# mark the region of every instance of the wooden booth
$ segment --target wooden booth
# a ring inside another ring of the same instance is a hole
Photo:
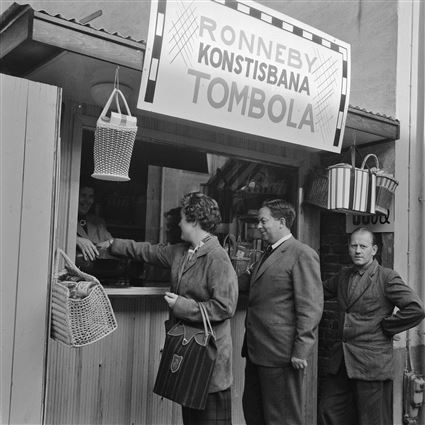
[[[18,342],[5,354],[10,361],[2,372],[9,377],[4,383],[5,423],[86,424],[178,424],[181,420],[180,407],[153,394],[152,389],[164,339],[163,323],[168,312],[162,296],[168,287],[167,274],[155,268],[126,265],[122,270],[102,277],[118,321],[118,330],[99,342],[83,348],[68,348],[49,338],[50,286],[56,267],[54,256],[55,248],[62,248],[75,259],[79,183],[93,173],[93,152],[94,130],[101,108],[112,88],[115,69],[119,64],[120,84],[128,98],[131,111],[138,115],[135,103],[140,83],[145,47],[145,43],[34,10],[30,7],[14,4],[2,15],[0,51],[2,89],[2,122],[14,115],[15,126],[2,128],[2,138],[11,153],[25,148],[25,156],[11,156],[6,173],[13,173],[19,162],[27,165],[13,179],[20,191],[15,197],[29,203],[28,208],[49,210],[42,227],[44,236],[32,250],[31,259],[22,247],[13,251],[23,261],[7,265],[14,270],[4,290],[16,304],[10,303],[7,319],[17,326],[10,326],[9,338]],[[265,199],[283,197],[296,205],[297,220],[292,233],[318,251],[320,244],[320,209],[303,202],[303,186],[311,169],[321,164],[320,152],[296,146],[138,116],[139,128],[130,168],[129,183],[95,181],[96,197],[95,208],[113,236],[158,242],[167,241],[165,214],[177,206],[183,194],[192,190],[201,190],[218,199],[224,218],[218,236],[223,243],[227,233],[232,233],[240,245],[250,250],[262,249],[256,227],[256,211]],[[344,147],[351,145],[355,132],[357,145],[398,139],[398,122],[350,106],[346,123]],[[245,299],[241,297],[236,315],[232,321],[234,347],[233,424],[244,424],[241,402],[244,362],[240,355],[244,329]],[[305,424],[316,424],[316,399],[317,349],[311,356],[306,389]],[[24,119],[19,111],[36,112],[43,101],[51,113],[40,118],[44,125],[50,125],[49,144],[32,121],[26,135],[16,136],[16,130]],[[37,338],[28,339],[18,331],[36,319],[38,323]],[[40,311],[37,316],[27,303],[34,289]],[[36,391],[28,391],[24,384],[29,369]],[[29,230],[9,227],[8,240]],[[35,264],[44,264],[38,275],[32,273]],[[32,219],[23,215],[21,226]],[[46,90],[54,101],[42,96]],[[34,275],[23,280],[23,272]],[[11,214],[6,225],[17,217]],[[20,409],[24,399],[28,409]],[[31,96],[27,97],[28,83]]]

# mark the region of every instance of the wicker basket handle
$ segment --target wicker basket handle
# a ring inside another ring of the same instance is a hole
[[[373,158],[375,159],[375,164],[377,169],[379,169],[379,162],[378,157],[374,154],[368,154],[364,159],[361,166],[361,169],[364,169],[366,165],[367,160],[372,157]]]
[[[58,248],[57,249],[57,264],[59,264],[59,257],[62,256],[65,262],[66,267],[71,270],[76,274],[90,281],[93,281],[97,283],[100,283],[98,279],[96,277],[86,273],[80,270],[73,262],[70,258],[62,249]]]
[[[127,115],[130,116],[132,116],[127,102],[123,93],[118,89],[116,89],[116,95],[117,103],[119,106],[118,95],[122,97],[121,98],[127,111]],[[121,112],[118,105],[119,113],[121,113]]]
[[[100,115],[102,117],[106,117],[106,115],[110,107],[113,100],[115,99],[117,106],[118,111],[121,115],[121,110],[119,106],[119,97],[117,96],[121,96],[121,98],[127,111],[127,115],[131,117],[131,113],[130,111],[126,100],[123,94],[119,89],[115,88],[114,88]]]

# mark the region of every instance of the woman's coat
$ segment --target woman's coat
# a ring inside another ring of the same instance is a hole
[[[115,238],[110,250],[111,254],[129,257],[141,261],[166,267],[171,269],[171,291],[179,295],[176,303],[170,312],[170,318],[173,324],[179,320],[202,323],[202,317],[199,309],[198,302],[202,302],[205,306],[216,335],[217,351],[217,360],[210,385],[209,392],[216,392],[229,388],[232,383],[232,344],[230,324],[230,319],[236,311],[238,294],[238,288],[237,277],[226,251],[222,248],[216,236],[210,236],[187,262],[189,245],[185,243],[173,245],[152,245],[147,242],[137,242]]]

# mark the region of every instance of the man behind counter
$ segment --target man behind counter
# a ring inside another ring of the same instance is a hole
[[[100,243],[111,239],[112,237],[111,233],[107,230],[104,220],[90,212],[95,200],[95,192],[94,188],[90,182],[82,182],[80,186],[78,210],[77,237],[77,253],[81,253],[85,261],[94,261],[99,255],[99,251],[96,245]]]

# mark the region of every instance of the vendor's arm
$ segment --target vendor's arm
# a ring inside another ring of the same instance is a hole
[[[232,317],[235,313],[237,305],[238,293],[238,283],[236,274],[226,252],[222,251],[217,253],[208,263],[207,278],[207,285],[210,296],[210,299],[202,302],[205,307],[211,322],[219,322]],[[202,318],[197,301],[183,296],[178,296],[173,308],[173,314],[178,318],[193,321],[202,321]]]
[[[398,309],[398,311],[390,316],[383,319],[381,324],[385,333],[391,336],[411,328],[419,324],[425,316],[424,306],[423,303],[411,288],[405,284],[399,275],[395,272],[391,272],[385,284],[385,295]]]
[[[159,265],[167,268],[171,268],[172,261],[176,250],[179,249],[179,245],[171,245],[159,244],[153,245],[148,242],[136,242],[132,240],[124,239],[113,239],[109,248],[111,254],[113,255],[125,257],[152,264]]]

